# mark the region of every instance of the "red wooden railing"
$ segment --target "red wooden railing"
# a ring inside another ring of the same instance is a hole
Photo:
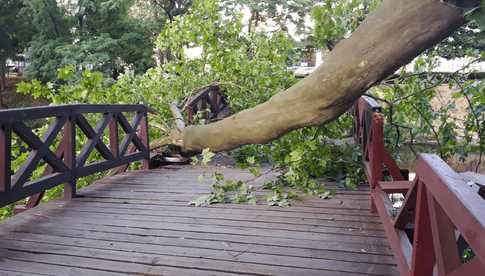
[[[437,155],[423,154],[419,156],[416,166],[416,178],[412,181],[404,180],[396,163],[385,149],[383,132],[384,118],[378,103],[367,97],[361,97],[353,107],[354,123],[354,139],[362,147],[364,167],[371,189],[372,210],[378,213],[395,256],[399,272],[402,276],[433,275],[446,276],[471,275],[485,275],[485,201],[479,194],[479,186],[467,181],[460,175],[454,171],[442,160]],[[392,205],[389,194],[399,193],[405,196],[402,207],[396,210]],[[459,249],[460,242],[473,252],[473,257],[466,261],[461,255],[463,251]],[[392,181],[382,181],[385,174],[391,177]]]
[[[230,115],[229,105],[226,98],[218,85],[215,83],[205,87],[201,89],[193,96],[188,99],[183,108],[187,114],[187,124],[195,124],[196,114],[200,112],[203,113],[203,119],[208,123],[222,119]]]
[[[121,166],[126,169],[125,165],[138,160],[143,160],[143,167],[147,169],[149,164],[148,124],[147,107],[143,105],[67,105],[55,106],[0,110],[0,207],[20,200],[29,197],[26,208],[32,208],[38,204],[46,190],[64,183],[64,198],[69,199],[76,195],[76,180],[81,177]],[[12,167],[12,137],[13,133],[26,144],[30,152],[27,158],[15,172]],[[43,137],[39,137],[26,125],[26,121],[43,119],[54,118]],[[47,165],[41,177],[35,180],[30,180],[34,171],[42,164],[43,159]],[[94,128],[89,124],[86,114],[101,114],[101,118]],[[84,135],[87,140],[78,153],[76,145],[80,140],[75,138],[77,133]],[[103,159],[87,162],[95,148]],[[105,128],[109,128],[109,146],[105,145],[103,139]],[[126,113],[134,113],[131,123],[127,121]],[[51,150],[56,140],[60,141],[55,151]],[[119,126],[124,134],[123,140],[119,136]]]

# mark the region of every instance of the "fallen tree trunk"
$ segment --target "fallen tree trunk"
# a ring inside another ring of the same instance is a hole
[[[448,36],[464,23],[463,11],[438,0],[385,0],[377,10],[369,16],[349,38],[339,42],[325,61],[316,71],[287,90],[279,93],[266,102],[255,107],[245,110],[218,122],[206,125],[190,126],[174,131],[171,137],[172,143],[181,147],[184,152],[197,152],[209,147],[214,152],[232,149],[247,144],[260,144],[273,140],[292,130],[307,126],[319,125],[333,120],[349,109],[353,102],[370,87],[390,75],[424,51]]]

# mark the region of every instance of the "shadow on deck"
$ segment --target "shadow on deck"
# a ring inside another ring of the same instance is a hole
[[[186,203],[200,195],[208,192],[210,186],[198,183],[197,178],[206,168],[185,166],[181,167],[172,166],[148,171],[136,171],[102,179],[77,193],[82,196],[69,201],[51,201],[17,215],[2,223],[0,230],[0,275],[233,275],[397,275],[394,259],[378,216],[370,213],[369,187],[359,187],[356,191],[339,190],[334,198],[325,200],[308,197],[286,208],[267,206],[263,198],[257,205],[218,204],[207,207],[191,207]],[[218,168],[225,176],[240,179],[251,178],[245,171],[228,168]]]

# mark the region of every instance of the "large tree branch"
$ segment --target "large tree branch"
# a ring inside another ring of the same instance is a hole
[[[333,120],[346,111],[356,99],[372,86],[396,71],[400,67],[410,62],[413,58],[451,34],[465,22],[461,10],[443,3],[439,0],[387,0],[372,14],[363,23],[349,38],[340,42],[330,54],[324,63],[310,75],[287,90],[277,94],[268,101],[250,109],[245,110],[221,121],[206,125],[185,127],[178,135],[178,144],[184,151],[193,152],[208,148],[214,151],[228,150],[247,144],[265,143],[295,129],[322,124]]]

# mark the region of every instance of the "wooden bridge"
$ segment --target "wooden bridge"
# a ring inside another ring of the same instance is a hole
[[[369,99],[361,98],[354,108],[356,141],[362,146],[369,183],[351,191],[326,183],[337,190],[336,196],[328,200],[306,197],[286,208],[268,206],[262,197],[261,186],[263,179],[256,183],[258,199],[257,205],[220,204],[203,207],[190,207],[187,202],[209,191],[208,185],[198,183],[197,178],[203,171],[216,170],[231,178],[242,179],[251,177],[242,170],[226,167],[169,166],[149,170],[148,125],[148,109],[141,105],[82,105],[5,110],[0,112],[0,207],[29,197],[26,207],[16,209],[20,213],[0,223],[0,275],[297,275],[485,275],[485,204],[479,193],[480,187],[466,180],[434,155],[421,155],[417,165],[415,181],[406,180],[392,158],[385,151],[382,131],[383,121],[379,107]],[[76,179],[107,170],[115,170],[119,174],[102,179],[76,192]],[[16,157],[11,146],[20,140],[27,145],[28,156],[17,171],[11,170]],[[44,190],[64,184],[64,199],[39,204]],[[51,119],[50,127],[41,138],[28,127],[32,120]],[[405,194],[403,208],[395,209],[389,199],[388,193]],[[143,162],[142,169],[125,173],[128,163]],[[34,178],[32,174],[38,166],[44,167],[44,173]],[[461,256],[464,251],[471,252],[466,260]],[[94,127],[90,124],[96,116],[99,120]],[[82,142],[81,151],[75,145]]]

